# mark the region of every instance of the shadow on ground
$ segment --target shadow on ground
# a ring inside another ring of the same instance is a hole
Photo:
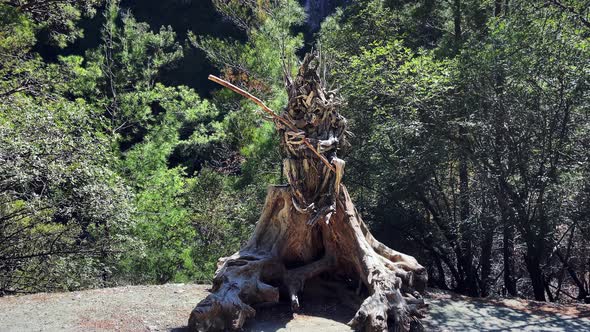
[[[66,293],[43,293],[21,296],[11,296],[0,298],[0,332],[41,331],[161,331],[185,332],[189,314],[196,304],[208,295],[208,285],[169,284],[157,286],[131,286]],[[423,321],[427,331],[590,331],[590,305],[566,306],[519,300],[480,300],[430,292],[426,300],[430,304],[427,317]],[[258,307],[256,317],[247,322],[243,330],[271,332],[277,331],[322,332],[351,331],[346,324],[354,315],[359,304],[348,299],[342,290],[324,285],[318,289],[312,290],[307,294],[314,294],[313,298],[301,297],[301,312],[292,315],[288,302],[269,307]],[[318,296],[323,291],[326,296]]]
[[[441,331],[554,331],[590,331],[590,319],[578,317],[573,317],[556,314],[535,314],[521,310],[518,310],[497,304],[475,300],[441,299],[431,299],[429,307],[429,316],[425,321],[426,330]]]
[[[488,332],[505,331],[560,331],[573,332],[590,331],[590,307],[580,306],[575,307],[521,300],[497,300],[475,299],[445,294],[441,295],[437,291],[428,295],[427,301],[429,305],[427,316],[422,320],[426,331],[484,331]],[[256,307],[257,313],[255,318],[248,320],[244,326],[242,331],[257,332],[271,332],[282,331],[313,332],[352,331],[346,324],[354,315],[359,304],[345,301],[335,288],[327,292],[317,289],[308,289],[301,299],[301,311],[293,315],[288,303],[282,302],[273,306]],[[186,327],[171,330],[177,332],[187,332]],[[322,296],[316,295],[323,292]]]

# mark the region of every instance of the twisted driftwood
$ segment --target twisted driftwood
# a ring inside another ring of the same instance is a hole
[[[273,186],[269,188],[264,209],[254,232],[248,243],[238,253],[220,260],[210,295],[192,311],[188,326],[195,331],[218,331],[241,328],[247,318],[254,317],[255,311],[251,305],[279,301],[279,292],[281,288],[289,295],[294,311],[299,307],[298,294],[303,288],[305,281],[326,272],[336,272],[358,278],[367,288],[368,296],[350,324],[360,330],[377,331],[387,331],[389,317],[397,330],[407,331],[423,301],[408,294],[415,290],[423,290],[426,280],[425,270],[414,258],[388,248],[373,237],[360,217],[344,187],[338,201],[335,216],[329,224],[319,222],[311,229],[307,224],[309,215],[299,213],[293,206],[290,190],[287,186]]]
[[[355,316],[349,323],[355,329],[365,331],[406,331],[420,328],[418,310],[425,305],[417,292],[424,289],[427,279],[426,270],[412,257],[390,249],[374,238],[356,210],[345,187],[341,184],[344,162],[336,157],[336,152],[345,138],[345,119],[337,113],[338,101],[334,94],[325,92],[317,74],[317,64],[313,55],[307,55],[295,80],[288,79],[289,105],[281,115],[295,126],[280,127],[285,170],[290,185],[270,186],[262,214],[249,241],[240,251],[229,257],[220,259],[210,295],[195,307],[190,316],[188,327],[195,331],[220,331],[241,328],[246,319],[256,316],[253,305],[264,303],[276,303],[282,295],[290,300],[293,311],[299,310],[299,295],[307,281],[325,276],[358,282],[360,292],[364,299]],[[333,166],[333,172],[317,154],[306,147],[302,140],[309,140],[318,146],[318,150]]]

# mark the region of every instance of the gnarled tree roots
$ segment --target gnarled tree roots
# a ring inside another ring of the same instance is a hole
[[[336,214],[329,223],[321,222],[311,226],[306,225],[311,216],[297,211],[293,206],[289,186],[274,186],[269,189],[262,215],[250,240],[240,251],[229,257],[220,259],[210,295],[195,307],[189,318],[189,328],[195,331],[221,331],[241,328],[245,320],[256,315],[252,305],[263,303],[278,303],[280,293],[289,297],[293,311],[299,309],[299,294],[308,280],[326,273],[360,281],[360,289],[368,296],[363,302],[355,316],[348,324],[360,331],[407,331],[421,328],[419,309],[425,306],[417,291],[423,290],[427,280],[426,271],[413,257],[394,251],[376,240],[371,234],[355,209],[344,185],[337,200]]]

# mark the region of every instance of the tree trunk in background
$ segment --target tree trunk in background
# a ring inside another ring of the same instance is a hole
[[[484,297],[489,296],[489,283],[491,271],[491,262],[493,241],[495,233],[495,224],[493,220],[489,219],[485,221],[484,229],[484,233],[485,232],[481,247],[482,247],[480,263],[481,265],[481,276],[480,295]]]
[[[499,17],[501,15],[502,5],[503,0],[495,0],[494,3],[494,15],[495,17]]]
[[[566,269],[571,278],[574,282],[578,288],[578,294],[577,298],[581,300],[586,299],[590,295],[586,289],[590,283],[590,280],[587,282],[580,280],[575,270],[571,266],[568,262],[567,255],[565,259],[558,248],[555,254],[560,260]],[[590,265],[590,259],[589,262]]]
[[[476,270],[473,266],[473,262],[472,241],[473,237],[470,216],[470,212],[469,201],[470,197],[469,192],[469,179],[467,155],[461,152],[459,164],[459,195],[460,223],[459,229],[460,235],[461,256],[459,258],[462,269],[465,277],[464,286],[467,294],[471,296],[479,296],[477,281]],[[461,138],[465,135],[465,131],[462,127],[460,130]],[[463,142],[463,138],[459,141]]]
[[[505,209],[504,198],[499,198],[500,204],[503,226],[503,264],[504,268],[503,275],[505,289],[508,295],[513,296],[517,296],[517,291],[514,273],[514,229],[507,211]]]
[[[505,294],[512,296],[517,296],[516,278],[514,274],[514,231],[514,217],[506,197],[507,194],[502,185],[498,185],[496,189],[496,197],[499,206],[502,223],[502,229],[503,239],[502,243],[503,249],[503,277]],[[504,72],[502,67],[497,67],[495,71],[495,88],[498,99],[498,106],[499,116],[494,122],[494,126],[495,146],[504,146],[504,126],[507,120],[505,110],[501,99],[504,93]],[[502,12],[502,0],[495,0],[494,16],[499,17]],[[496,149],[497,164],[500,165],[499,153]],[[506,0],[504,11],[507,16],[507,8],[508,0]],[[506,180],[502,179],[500,183]]]
[[[530,276],[531,282],[533,289],[535,300],[540,301],[546,301],[545,292],[545,284],[544,275],[540,267],[540,263],[539,250],[533,245],[527,243],[527,252],[525,256],[525,260],[526,266]]]
[[[466,133],[465,128],[460,123],[458,144],[459,154],[459,225],[458,229],[459,233],[458,250],[456,249],[459,270],[461,275],[461,280],[458,280],[458,290],[471,296],[477,296],[479,292],[477,282],[477,272],[473,266],[472,238],[470,220],[470,208],[468,157],[463,144],[468,144],[465,139]],[[454,0],[453,5],[453,9],[455,40],[455,51],[458,52],[462,43],[462,5],[461,0]]]
[[[479,294],[477,283],[477,272],[473,266],[473,245],[472,241],[473,237],[469,209],[469,174],[467,164],[467,155],[461,152],[459,163],[459,231],[461,235],[459,241],[460,251],[459,262],[465,279],[463,282],[466,293],[470,296],[478,296]],[[464,130],[462,127],[459,132],[464,134]]]
[[[439,256],[435,254],[434,257],[435,262],[437,269],[438,274],[438,278],[434,281],[438,288],[442,289],[447,290],[449,289],[447,284],[446,283],[446,277],[442,263],[442,262]]]
[[[455,47],[457,51],[460,47],[462,40],[462,28],[461,24],[462,18],[462,8],[461,0],[454,0],[453,5],[453,12],[454,28],[455,42],[456,44]]]

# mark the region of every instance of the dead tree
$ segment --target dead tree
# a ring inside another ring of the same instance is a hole
[[[299,296],[307,280],[328,277],[358,282],[361,295],[365,297],[355,316],[349,323],[355,329],[365,331],[406,331],[421,327],[419,309],[425,305],[418,292],[424,289],[427,279],[426,270],[412,257],[388,248],[374,238],[356,210],[344,185],[340,183],[345,163],[335,155],[338,150],[345,142],[346,120],[338,113],[339,99],[335,93],[325,91],[317,73],[318,62],[315,55],[307,54],[297,76],[287,80],[289,99],[287,109],[280,115],[281,121],[275,120],[281,134],[281,147],[284,158],[284,171],[290,184],[269,187],[263,211],[252,236],[245,246],[233,255],[219,260],[210,295],[196,306],[189,317],[189,327],[195,331],[216,331],[242,328],[245,320],[255,316],[254,304],[279,302],[280,293],[289,299],[293,310],[299,310]]]

